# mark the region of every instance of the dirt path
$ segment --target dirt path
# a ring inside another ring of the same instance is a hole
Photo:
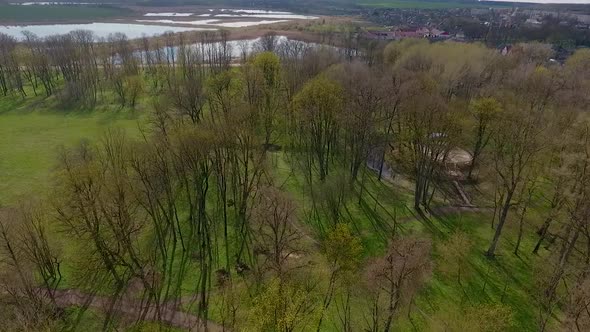
[[[107,311],[110,304],[110,298],[102,296],[92,296],[81,292],[77,290],[69,289],[71,290],[57,290],[55,294],[56,304],[61,307],[78,306],[83,306],[87,304],[91,308]],[[161,318],[160,321],[173,327],[185,329],[192,331],[206,331],[203,322],[199,317],[179,310],[173,305],[167,304],[161,306],[160,311]],[[137,319],[147,308],[146,321],[151,317],[157,317],[156,308],[153,304],[148,308],[137,300],[126,299],[122,298],[119,302],[115,310],[126,318],[133,320]],[[216,332],[220,332],[225,330],[221,326],[208,320],[207,325],[207,331]]]
[[[453,180],[452,182],[456,190],[460,196],[465,206],[471,207],[475,207],[474,206],[471,202],[460,183],[456,180]]]
[[[452,184],[462,202],[459,204],[453,204],[435,207],[428,213],[434,216],[461,212],[472,212],[493,211],[493,207],[481,207],[473,204],[469,198],[469,197],[459,182],[453,179]],[[383,163],[382,179],[390,183],[394,184],[394,178],[395,176],[392,169],[388,165]],[[380,170],[380,164],[376,159],[372,159],[367,162],[368,168],[378,174]],[[401,223],[416,220],[422,218],[417,214],[403,217],[397,220]],[[466,151],[463,155],[455,156],[454,157],[459,159],[462,163],[466,159],[465,155],[470,156]]]

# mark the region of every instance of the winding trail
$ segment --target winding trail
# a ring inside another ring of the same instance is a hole
[[[178,310],[178,308],[172,304],[164,304],[160,307],[161,317],[160,321],[170,326],[185,329],[189,331],[204,331],[217,332],[228,331],[220,325],[211,321],[207,321],[207,330],[205,330],[205,326],[202,320],[195,315]],[[86,306],[104,311],[108,310],[111,300],[108,296],[94,296],[72,289],[67,290],[55,290],[55,296],[56,304],[61,307],[78,306]],[[147,307],[138,300],[123,298],[114,309],[118,314],[122,314],[124,318],[137,319],[145,312],[145,320],[150,320],[150,317],[156,317],[156,306],[152,305]]]

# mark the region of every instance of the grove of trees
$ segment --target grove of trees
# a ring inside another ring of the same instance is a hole
[[[526,322],[528,330],[587,330],[590,326],[590,194],[590,133],[587,113],[590,82],[590,50],[579,50],[563,64],[550,62],[550,49],[540,44],[517,44],[506,57],[482,45],[409,39],[381,45],[344,35],[339,47],[314,45],[266,34],[251,46],[231,44],[225,31],[130,41],[122,33],[98,42],[88,30],[42,39],[28,33],[22,43],[0,33],[0,100],[45,96],[71,108],[90,109],[102,103],[116,104],[121,109],[140,109],[149,120],[136,137],[116,128],[108,131],[98,140],[60,149],[51,194],[0,208],[0,330],[19,331],[91,329],[116,330],[150,322],[155,329],[275,331],[329,330],[348,331],[437,330],[497,331],[518,330],[524,325],[511,314],[517,305],[535,308]],[[504,302],[508,287],[522,280],[492,281],[495,267],[502,266],[502,255],[541,256],[515,268],[528,271],[531,283],[526,285],[526,303]],[[482,247],[462,225],[462,210],[476,214],[482,229],[492,228]],[[431,293],[444,292],[440,279],[460,291],[448,297],[456,311],[447,313],[444,303],[426,304]],[[455,215],[456,229],[437,229],[433,224],[446,212]],[[475,299],[473,288],[502,292],[502,299]],[[454,160],[458,150],[468,152],[470,163]],[[473,275],[484,275],[485,284],[474,286]]]

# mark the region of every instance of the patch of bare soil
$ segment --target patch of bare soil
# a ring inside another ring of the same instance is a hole
[[[458,166],[466,166],[470,164],[472,160],[472,155],[467,151],[463,149],[459,148],[454,148],[449,151],[447,158],[447,162],[454,164]]]

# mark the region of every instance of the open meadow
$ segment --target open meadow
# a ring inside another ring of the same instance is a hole
[[[138,135],[140,126],[144,123],[145,115],[140,111],[120,110],[114,105],[105,104],[89,110],[72,107],[59,106],[54,98],[28,97],[23,100],[19,95],[0,99],[0,205],[9,205],[16,204],[21,200],[47,194],[52,180],[60,149],[72,147],[84,140],[97,141],[110,129],[119,128],[134,136]]]

